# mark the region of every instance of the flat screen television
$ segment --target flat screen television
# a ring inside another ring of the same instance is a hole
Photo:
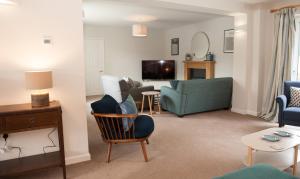
[[[175,60],[142,60],[142,79],[145,80],[170,80],[175,79]]]

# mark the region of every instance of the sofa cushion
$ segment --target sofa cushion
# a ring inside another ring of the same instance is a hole
[[[109,95],[115,99],[118,103],[121,103],[122,101],[121,91],[119,83],[120,79],[120,78],[114,76],[104,75],[100,78],[102,78],[102,83],[104,91],[105,94]]]
[[[300,88],[300,82],[296,81],[285,81],[284,84],[284,94],[287,98],[288,104],[290,101],[290,91],[291,87],[296,87]]]
[[[171,87],[175,90],[176,90],[179,82],[179,80],[171,80],[170,83]]]
[[[150,116],[146,115],[140,115],[135,119],[134,123],[135,125],[135,129],[134,133],[136,138],[144,138],[150,136],[151,134],[154,130],[154,122],[152,118]]]
[[[252,167],[245,168],[238,171],[227,174],[221,177],[217,177],[214,179],[297,179],[297,177],[292,176],[273,167],[269,165],[259,164]]]
[[[290,100],[289,107],[300,107],[300,88],[295,87],[291,87],[290,90]]]
[[[127,77],[123,77],[122,79],[126,81],[130,89],[134,87],[134,82],[131,78]]]
[[[122,109],[122,114],[137,114],[138,112],[137,107],[136,109],[136,105],[131,95],[129,95],[127,99],[123,102],[120,105],[121,111]],[[134,119],[123,118],[123,126],[125,131],[128,131],[129,128],[132,124],[134,120]]]
[[[94,102],[91,105],[91,107],[94,113],[114,114],[121,114],[122,112],[118,102],[112,97],[109,95],[105,95],[101,100]]]
[[[295,121],[300,121],[300,108],[296,107],[289,107],[285,109],[283,113],[284,113],[285,120],[286,118],[287,120],[297,122]]]
[[[123,102],[128,98],[129,94],[130,88],[127,82],[123,79],[124,80],[120,80],[119,82],[121,93],[122,98],[122,102]]]

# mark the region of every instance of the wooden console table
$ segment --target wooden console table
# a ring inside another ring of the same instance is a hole
[[[50,128],[57,128],[58,130],[59,146],[60,150],[56,152],[53,152],[37,155],[15,159],[0,161],[0,178],[2,178],[20,175],[44,169],[56,167],[62,167],[63,171],[63,178],[66,179],[66,170],[64,148],[63,134],[62,115],[61,107],[58,101],[52,101],[48,107],[31,108],[31,104],[23,104],[0,106],[0,134],[5,134],[28,131]]]
[[[215,68],[215,61],[184,61],[184,78],[185,80],[189,80],[191,79],[190,74],[191,69],[202,69],[206,70],[205,74],[206,74],[205,78],[207,79],[211,79],[214,78]]]

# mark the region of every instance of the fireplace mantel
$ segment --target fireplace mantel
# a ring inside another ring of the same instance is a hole
[[[187,80],[191,79],[190,76],[190,70],[193,69],[205,69],[206,71],[206,79],[210,79],[214,78],[215,65],[215,61],[183,61],[184,65],[184,79]]]

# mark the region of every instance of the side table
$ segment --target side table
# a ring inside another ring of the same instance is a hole
[[[161,112],[160,105],[160,92],[156,91],[148,91],[146,92],[142,92],[143,97],[142,102],[141,113],[143,113],[144,104],[145,100],[145,97],[148,97],[149,104],[150,114],[151,115],[153,114],[152,105],[156,103],[157,106],[158,104],[159,113]],[[154,101],[157,100],[156,102]]]

